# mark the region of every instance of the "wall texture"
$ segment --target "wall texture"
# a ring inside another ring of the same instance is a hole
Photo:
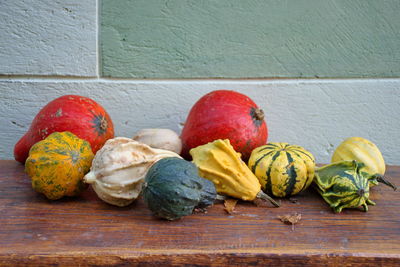
[[[133,1],[126,0],[114,1],[102,1],[101,44],[103,64],[102,72],[105,76],[151,78],[199,78],[220,77],[224,78],[275,77],[400,77],[400,15],[400,1],[396,0],[377,1],[373,0],[287,0],[283,1],[265,0],[205,0],[199,1],[163,0],[149,1],[145,0]]]
[[[289,142],[307,147],[316,157],[318,162],[328,162],[333,149],[345,138],[352,136],[362,136],[375,142],[381,149],[388,164],[400,164],[400,152],[393,144],[400,139],[400,42],[398,14],[400,10],[398,1],[352,1],[316,1],[307,5],[301,1],[248,1],[247,6],[241,6],[242,1],[178,1],[133,1],[49,1],[0,1],[0,130],[1,134],[0,159],[13,159],[13,146],[26,131],[37,112],[49,101],[64,94],[79,94],[91,97],[107,109],[114,122],[117,135],[130,137],[139,129],[147,127],[166,127],[179,132],[190,108],[199,97],[212,90],[231,89],[247,94],[265,110],[270,133],[269,141]],[[336,77],[336,79],[298,79],[298,77],[313,77]],[[284,77],[289,79],[270,79],[275,77]],[[332,34],[327,33],[328,28],[333,29]],[[244,12],[250,8],[256,12]],[[196,37],[196,26],[200,35]],[[168,28],[173,32],[162,32]]]
[[[344,138],[352,136],[361,136],[372,139],[381,149],[388,164],[399,164],[399,150],[393,144],[394,140],[400,140],[399,122],[400,84],[399,80],[359,81],[217,81],[122,81],[96,80],[91,81],[71,80],[64,81],[52,80],[20,80],[0,82],[0,97],[3,103],[0,107],[0,124],[6,131],[0,147],[0,155],[11,158],[13,145],[28,128],[33,117],[47,102],[63,94],[78,94],[91,97],[105,107],[114,121],[117,136],[132,137],[136,131],[142,128],[153,128],[162,127],[180,131],[191,106],[203,95],[211,90],[230,89],[244,93],[254,99],[265,112],[269,131],[269,141],[287,142],[304,146],[314,154],[318,162],[329,162],[333,150]]]
[[[97,26],[97,13],[96,0],[74,1],[26,1],[8,1],[0,0],[0,74],[21,75],[31,74],[36,75],[79,76],[79,77],[96,76],[97,68],[97,36],[96,32]]]

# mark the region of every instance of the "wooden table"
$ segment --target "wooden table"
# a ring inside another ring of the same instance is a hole
[[[19,265],[50,265],[54,264],[74,266],[83,265],[107,266],[112,265],[205,266],[249,266],[274,264],[274,266],[297,266],[301,264],[310,266],[400,266],[400,190],[396,191],[382,185],[372,188],[371,197],[377,204],[366,213],[358,210],[346,210],[339,214],[334,214],[321,198],[312,189],[300,196],[296,196],[297,202],[292,200],[281,200],[281,208],[265,207],[258,207],[250,203],[239,202],[236,208],[236,213],[230,215],[225,212],[221,203],[209,208],[207,213],[199,213],[171,222],[154,218],[141,199],[128,207],[120,208],[109,205],[100,200],[90,188],[78,198],[70,198],[57,201],[49,201],[32,190],[29,177],[23,172],[23,165],[13,161],[0,161],[0,266]],[[300,213],[302,218],[293,231],[291,226],[282,223],[276,216]],[[391,181],[400,186],[400,167],[388,167],[387,174]]]

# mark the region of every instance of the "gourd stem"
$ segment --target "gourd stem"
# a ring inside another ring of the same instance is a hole
[[[96,174],[95,176],[94,172],[90,172],[86,174],[83,179],[85,183],[92,184],[96,179]]]
[[[108,124],[108,123],[105,117],[102,117],[100,122],[100,126],[101,130],[105,132],[107,130]]]
[[[396,190],[397,188],[396,186],[385,179],[384,176],[380,175],[377,176],[377,181],[382,183],[392,188],[394,189],[392,190]]]
[[[256,198],[258,198],[270,201],[275,207],[280,207],[280,205],[274,200],[269,196],[262,191],[260,190],[256,196]]]
[[[258,108],[256,109],[255,109],[254,113],[257,120],[261,120],[260,121],[264,119],[264,115],[265,117],[263,110]]]
[[[217,194],[216,196],[216,200],[218,200],[223,201],[227,199],[227,197],[223,195]]]

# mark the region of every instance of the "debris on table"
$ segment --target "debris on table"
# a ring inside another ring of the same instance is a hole
[[[278,218],[284,223],[293,225],[292,226],[292,231],[294,231],[295,225],[296,224],[301,220],[301,214],[295,213],[293,215],[287,214],[288,215],[278,216]]]
[[[229,214],[231,214],[235,212],[234,210],[238,200],[237,199],[229,198],[224,200],[224,210]]]

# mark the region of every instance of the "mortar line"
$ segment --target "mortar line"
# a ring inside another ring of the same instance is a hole
[[[96,65],[97,63],[96,70],[96,74],[97,78],[100,78],[101,68],[101,62],[100,43],[100,12],[101,12],[100,8],[101,4],[100,1],[102,0],[96,0],[96,42]]]
[[[193,84],[224,84],[228,83],[235,84],[299,84],[303,83],[312,84],[350,83],[375,82],[400,82],[400,78],[329,78],[321,79],[289,78],[264,78],[266,79],[258,78],[231,78],[233,79],[228,78],[214,79],[216,78],[192,79],[142,79],[122,78],[100,77],[102,76],[94,77],[66,76],[26,75],[0,75],[0,82],[47,82],[62,83],[75,82],[92,83],[96,82],[109,83],[145,84],[176,84],[180,83]]]

